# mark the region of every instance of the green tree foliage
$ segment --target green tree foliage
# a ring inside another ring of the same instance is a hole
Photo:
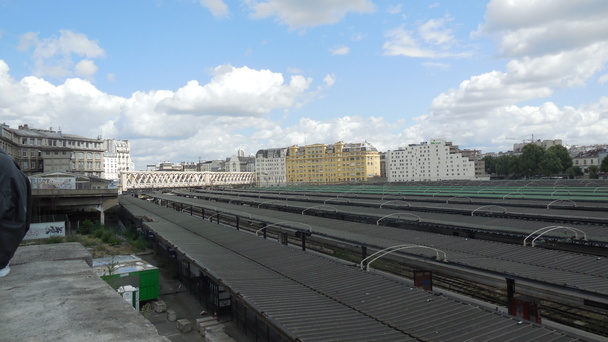
[[[496,158],[492,156],[487,155],[482,158],[485,164],[485,170],[488,174],[492,174],[497,173],[496,170]]]
[[[541,164],[545,151],[542,147],[534,144],[526,144],[522,149],[522,153],[519,157],[519,162],[520,170],[522,174],[528,177],[538,175],[540,172],[540,168]]]
[[[600,171],[603,172],[608,172],[608,156],[607,156],[603,158],[600,165]]]
[[[555,152],[551,150],[547,150],[543,155],[538,169],[540,174],[545,176],[549,176],[557,174],[564,171],[561,160]]]
[[[574,166],[569,168],[568,168],[566,172],[568,176],[569,179],[574,179],[577,177],[583,176],[584,174],[583,169],[578,166]]]
[[[594,165],[592,165],[588,167],[589,178],[592,179],[596,179],[598,178],[598,174],[599,170],[598,166]]]
[[[495,171],[498,175],[505,176],[509,176],[518,173],[518,168],[517,161],[515,156],[502,155],[496,158],[495,165]]]
[[[523,176],[530,177],[539,175],[550,176],[566,173],[572,178],[582,175],[582,170],[579,168],[574,169],[572,160],[566,148],[560,145],[552,146],[546,150],[540,146],[533,144],[528,144],[523,147],[522,154],[518,156],[506,155],[502,155],[498,157],[486,156],[483,158],[486,170],[489,174],[494,174],[505,177],[519,177]],[[608,172],[608,161],[606,161],[606,167]]]
[[[565,171],[569,168],[573,166],[573,161],[568,151],[564,146],[560,145],[555,145],[548,148],[544,153],[551,153],[555,155],[559,160],[562,168],[553,174]]]

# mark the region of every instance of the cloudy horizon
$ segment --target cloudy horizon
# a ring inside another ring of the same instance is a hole
[[[0,3],[0,121],[14,128],[24,124],[41,129],[52,127],[74,135],[129,140],[137,171],[162,161],[174,162],[225,159],[241,149],[248,155],[262,149],[319,143],[368,141],[381,152],[440,137],[464,148],[493,152],[510,150],[517,139],[560,139],[567,145],[605,144],[608,127],[608,20],[608,3],[602,0],[570,1],[475,1],[466,3],[429,1],[384,3],[370,0],[309,2],[282,0],[228,2],[222,1],[80,2],[42,3],[7,0]]]

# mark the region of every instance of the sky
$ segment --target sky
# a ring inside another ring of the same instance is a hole
[[[442,137],[464,148],[492,152],[512,150],[513,144],[530,140],[561,139],[566,146],[608,143],[608,19],[608,0],[464,0],[436,1],[414,0],[392,1],[368,0],[61,0],[0,0],[0,121],[14,128],[23,125],[94,138],[129,140],[136,171],[163,161],[180,162],[225,159],[242,150],[249,156],[259,150],[297,145],[369,142],[381,152]]]

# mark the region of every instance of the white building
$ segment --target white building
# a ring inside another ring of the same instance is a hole
[[[441,139],[434,139],[430,143],[412,144],[406,147],[400,147],[398,150],[386,152],[386,170],[388,182],[427,181],[454,180],[475,180],[475,162],[463,156],[455,150],[450,151],[451,143],[445,141]]]
[[[226,172],[255,172],[255,157],[246,157],[238,155],[234,155],[226,161]]]
[[[255,156],[255,169],[257,174],[259,186],[266,187],[271,187],[286,186],[286,160],[287,148],[277,148],[275,149],[263,149],[258,151]]]
[[[104,146],[106,150],[104,153],[104,179],[117,180],[119,179],[119,173],[123,171],[134,171],[134,164],[131,159],[130,150],[130,142],[126,140],[105,139]]]

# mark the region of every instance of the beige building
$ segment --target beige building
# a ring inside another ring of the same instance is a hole
[[[350,143],[338,142],[332,145],[320,144],[307,145],[302,147],[292,146],[288,148],[286,159],[286,180],[288,184],[336,184],[358,182],[365,182],[380,176],[380,154],[370,143]]]
[[[103,154],[105,150],[104,142],[101,138],[93,139],[70,134],[66,134],[60,131],[36,129],[23,125],[15,129],[3,124],[0,128],[0,139],[3,149],[18,162],[23,172],[29,175],[57,171],[68,172],[95,177],[102,177],[104,172],[104,165]]]
[[[590,150],[592,151],[587,151],[579,153],[573,157],[573,166],[577,166],[581,168],[584,173],[588,173],[589,166],[596,166],[599,168],[604,157],[608,154],[607,150]]]

